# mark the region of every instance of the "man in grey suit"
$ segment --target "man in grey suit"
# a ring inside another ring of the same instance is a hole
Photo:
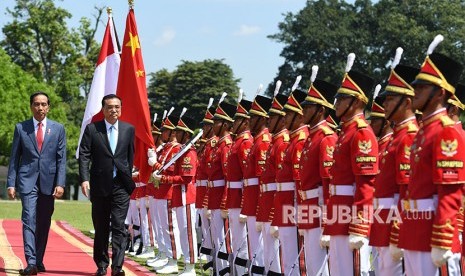
[[[79,157],[79,170],[81,181],[82,193],[87,196],[90,188],[90,199],[92,203],[92,217],[95,233],[93,258],[97,266],[96,275],[106,275],[109,259],[108,253],[110,225],[111,221],[112,243],[112,275],[126,275],[122,269],[128,233],[125,227],[125,218],[128,212],[130,196],[136,185],[132,179],[132,173],[134,153],[135,128],[131,125],[117,119],[121,116],[121,99],[113,93],[102,98],[102,110],[105,119],[88,125],[85,130],[80,144]]]
[[[49,96],[43,92],[37,92],[30,96],[30,108],[33,114],[33,118],[16,124],[15,128],[7,180],[8,192],[9,197],[14,199],[18,190],[22,203],[22,217],[24,250],[27,263],[27,267],[19,271],[20,275],[35,275],[39,272],[45,272],[43,260],[54,207],[54,198],[61,198],[64,192],[66,171],[66,138],[64,126],[46,117],[50,107]]]

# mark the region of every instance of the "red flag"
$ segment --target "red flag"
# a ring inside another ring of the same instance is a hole
[[[112,17],[110,13],[101,48],[88,97],[81,128],[78,145],[76,152],[76,158],[79,158],[79,146],[85,129],[88,124],[99,120],[103,120],[103,116],[101,103],[103,96],[110,94],[116,94],[116,90],[118,81],[118,75],[120,63],[119,47]]]
[[[148,183],[151,171],[147,161],[147,150],[154,147],[153,138],[151,134],[150,115],[146,85],[146,74],[142,58],[141,48],[133,9],[131,8],[127,17],[126,26],[122,47],[121,61],[117,89],[117,94],[122,100],[122,114],[120,119],[135,126],[136,137],[135,142],[135,149],[134,164],[139,170],[139,182]]]

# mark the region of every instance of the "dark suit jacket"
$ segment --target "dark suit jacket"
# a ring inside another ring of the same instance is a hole
[[[44,138],[41,153],[38,149],[33,120],[31,119],[16,124],[14,135],[8,173],[7,184],[8,187],[16,187],[21,194],[27,194],[31,192],[40,178],[39,185],[40,192],[45,195],[51,195],[56,185],[65,186],[66,174],[66,137],[64,127],[60,124],[47,118],[46,128],[44,132]]]
[[[81,183],[84,181],[90,181],[90,196],[108,196],[112,194],[113,184],[113,169],[116,165],[118,180],[130,195],[136,186],[132,178],[132,173],[134,153],[135,128],[131,125],[122,121],[118,121],[118,139],[115,154],[112,153],[108,139],[105,121],[103,120],[87,125],[80,144],[79,155],[79,170]]]

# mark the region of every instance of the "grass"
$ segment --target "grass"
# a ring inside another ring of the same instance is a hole
[[[89,237],[94,238],[90,231],[93,227],[91,217],[91,205],[89,201],[70,201],[56,200],[54,213],[52,217],[53,220],[62,220],[66,221],[71,225]],[[21,219],[21,202],[18,200],[0,200],[0,219]],[[142,265],[145,266],[146,260],[129,256],[125,256],[132,259]],[[202,275],[201,264],[196,264],[196,271],[197,275]],[[184,265],[183,261],[179,261],[178,264],[180,271],[183,269]],[[149,270],[151,267],[146,266]]]

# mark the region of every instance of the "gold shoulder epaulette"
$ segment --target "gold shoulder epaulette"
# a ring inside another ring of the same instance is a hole
[[[307,136],[305,132],[303,131],[301,131],[298,138],[298,141],[302,140],[306,140]]]
[[[230,145],[232,142],[231,137],[230,139],[229,137],[225,139],[225,143],[226,145]]]
[[[455,123],[451,118],[446,115],[442,116],[441,116],[440,120],[441,120],[443,126],[447,126],[454,125]]]
[[[330,127],[326,126],[322,126],[322,130],[325,135],[330,135],[334,133],[334,132]]]
[[[407,132],[410,133],[417,132],[418,130],[418,126],[413,123],[411,123],[408,125],[408,129]]]
[[[265,133],[262,138],[262,141],[265,142],[269,142],[270,140],[270,134],[266,133]]]
[[[356,120],[357,124],[357,128],[361,129],[362,128],[366,128],[368,125],[363,119],[359,118],[357,119]]]
[[[217,140],[216,139],[212,139],[210,143],[211,145],[211,147],[215,147],[217,144]]]
[[[285,142],[289,142],[290,140],[289,134],[288,133],[284,133],[283,136],[283,141]]]

